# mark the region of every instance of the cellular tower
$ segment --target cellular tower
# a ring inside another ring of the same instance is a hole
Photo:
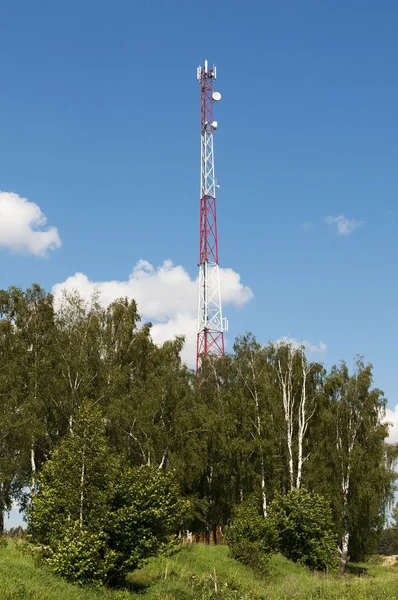
[[[200,84],[201,112],[201,162],[200,195],[200,244],[198,316],[196,370],[198,371],[202,363],[209,355],[222,356],[224,352],[224,334],[228,326],[227,321],[222,315],[221,292],[219,274],[218,238],[216,210],[216,191],[217,187],[215,175],[213,134],[217,127],[217,121],[213,121],[213,103],[221,100],[221,94],[213,89],[213,83],[216,79],[216,66],[210,70],[207,59],[202,66],[197,67],[197,78]]]

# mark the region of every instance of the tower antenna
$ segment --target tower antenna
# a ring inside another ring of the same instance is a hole
[[[209,355],[224,356],[224,333],[228,328],[227,320],[222,316],[221,292],[219,274],[218,239],[216,209],[216,192],[217,186],[215,176],[213,134],[219,124],[213,120],[213,103],[221,100],[221,94],[213,89],[213,83],[216,79],[216,66],[210,69],[206,59],[204,65],[197,68],[197,76],[200,86],[201,108],[201,163],[200,196],[200,249],[199,272],[199,288],[196,369],[197,373],[204,361]]]

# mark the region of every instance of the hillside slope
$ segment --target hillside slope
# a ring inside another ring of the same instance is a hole
[[[227,600],[250,600],[255,599],[280,600],[396,600],[398,596],[398,567],[372,566],[366,564],[367,575],[360,577],[347,574],[343,579],[336,574],[325,575],[312,573],[305,568],[291,562],[279,554],[271,558],[268,577],[261,577],[229,557],[228,547],[216,546],[193,545],[184,548],[174,556],[153,559],[142,569],[131,575],[129,579],[134,591],[141,591],[148,600],[160,599],[165,600],[193,600],[213,598],[223,598]]]
[[[129,591],[81,588],[69,584],[54,576],[45,568],[36,567],[31,556],[21,551],[12,542],[6,547],[0,547],[0,600],[123,600],[133,599],[163,600],[313,600],[396,600],[398,587],[398,566],[366,566],[368,574],[361,577],[350,575],[341,578],[335,574],[328,575],[314,574],[278,555],[272,558],[267,577],[261,576],[230,558],[228,548],[224,546],[210,546],[198,545],[186,546],[179,552],[171,556],[153,559],[142,569],[131,574],[128,579]]]

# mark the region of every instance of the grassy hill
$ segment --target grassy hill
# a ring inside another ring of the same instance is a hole
[[[328,575],[314,574],[278,555],[271,560],[268,577],[262,577],[230,558],[226,547],[197,545],[187,546],[173,556],[153,559],[142,569],[129,576],[129,591],[121,591],[81,588],[66,583],[54,576],[46,569],[36,567],[31,557],[11,543],[5,548],[0,548],[0,600],[130,600],[140,598],[144,600],[214,600],[220,598],[227,600],[253,600],[257,599],[280,600],[396,600],[398,592],[398,567],[362,565],[367,568],[367,573],[361,576],[349,574],[342,578],[335,574]]]
[[[10,542],[7,547],[0,546],[0,600],[119,600],[119,598],[131,598],[131,594],[122,594],[113,592],[84,589],[68,584],[52,574],[49,570],[35,566],[32,557],[19,549],[15,544]]]

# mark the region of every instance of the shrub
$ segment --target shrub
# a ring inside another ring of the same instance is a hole
[[[118,480],[114,485],[113,495],[110,505],[109,518],[104,529],[109,538],[111,546],[117,553],[116,563],[118,574],[123,575],[128,571],[142,566],[148,558],[171,549],[175,536],[171,535],[178,527],[187,503],[179,495],[179,490],[172,472],[165,473],[157,468],[150,468],[145,466],[134,468],[125,467],[119,474]]]
[[[285,496],[278,495],[271,504],[269,510],[269,518],[275,522],[278,531],[279,549],[287,558],[300,563],[312,569],[326,570],[336,565],[337,537],[333,531],[333,527],[331,511],[325,499],[320,495],[311,493],[304,489],[296,489],[291,491]]]
[[[170,544],[170,535],[177,529],[185,507],[172,473],[165,473],[159,469],[146,467],[132,468],[125,464],[122,459],[111,454],[104,432],[104,426],[100,413],[84,405],[75,419],[74,433],[66,436],[44,465],[40,476],[38,493],[34,496],[28,515],[29,535],[31,540],[39,546],[37,555],[57,573],[66,579],[78,583],[101,583],[114,579],[122,579],[127,571],[142,565],[148,558],[165,550]]]
[[[61,576],[68,581],[81,584],[100,584],[107,579],[109,572],[113,571],[114,565],[115,553],[111,551],[107,548],[106,541],[104,534],[98,533],[91,533],[85,529],[81,529],[78,522],[71,522],[69,526],[64,530],[64,534],[62,540],[57,540],[53,545],[46,561],[55,573]]]
[[[270,557],[277,547],[277,533],[274,521],[269,518],[266,519],[261,515],[256,496],[252,496],[245,502],[236,507],[234,514],[233,521],[226,530],[226,537],[232,556],[244,564],[264,572]]]

